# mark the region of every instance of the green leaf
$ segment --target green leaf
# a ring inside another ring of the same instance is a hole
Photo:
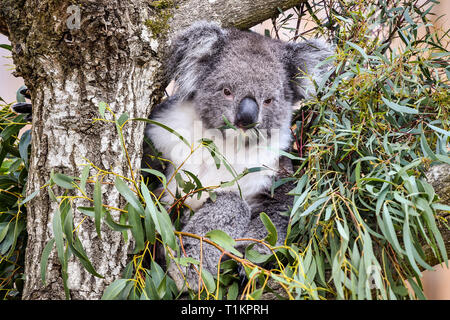
[[[196,185],[195,185],[194,189],[199,189],[203,188],[201,182],[196,175],[189,171],[185,170],[182,171],[184,172],[191,177],[194,181]],[[196,194],[198,195],[198,199],[200,199],[202,192],[203,191],[200,191]]]
[[[261,288],[259,289],[258,289],[252,292],[250,295],[254,300],[258,300],[260,299],[263,292],[263,289]]]
[[[126,231],[132,228],[132,226],[130,225],[121,224],[117,223],[113,220],[109,211],[104,209],[103,211],[105,214],[105,221],[110,228],[115,231]]]
[[[45,282],[46,276],[47,267],[48,263],[48,259],[55,242],[55,241],[54,237],[53,239],[49,240],[43,250],[41,257],[40,269],[41,273],[41,278],[42,282],[46,287],[46,280]]]
[[[147,270],[147,274],[145,278],[145,285],[144,292],[148,297],[151,300],[160,300],[157,290],[154,283],[154,278],[153,280],[149,272]]]
[[[335,221],[338,231],[341,236],[345,241],[349,241],[349,237],[348,230],[345,230],[341,223],[340,223],[338,219],[335,220]]]
[[[59,186],[66,189],[74,189],[75,187],[73,178],[70,177],[66,175],[58,173],[53,173],[52,171],[51,176],[51,178],[53,182],[54,182]]]
[[[400,113],[413,114],[417,114],[419,113],[417,109],[414,109],[409,107],[403,106],[388,100],[384,97],[382,97],[383,102],[391,109],[395,111]]]
[[[164,187],[166,187],[167,184],[166,177],[164,174],[156,170],[152,169],[149,169],[143,168],[140,170],[151,174],[161,178],[163,186]]]
[[[95,212],[93,207],[77,207],[77,210],[86,215],[92,218],[95,218]]]
[[[98,274],[87,256],[87,255],[80,240],[74,232],[72,209],[69,201],[66,199],[61,202],[61,218],[64,219],[64,226],[63,230],[67,240],[67,243],[69,247],[71,252],[78,258],[80,262],[87,271],[96,277],[103,278],[100,274]],[[66,261],[68,256],[65,256]]]
[[[383,212],[382,210],[383,219],[385,223],[387,230],[389,234],[390,241],[397,253],[401,254],[405,252],[401,248],[394,227],[391,217],[390,213],[389,208],[385,202],[383,205]]]
[[[361,161],[359,161],[356,166],[355,169],[355,178],[358,190],[361,190],[361,173],[360,175],[361,169]]]
[[[450,213],[450,205],[447,205],[439,203],[434,203],[431,205],[434,210],[439,210],[446,211]]]
[[[330,196],[326,196],[328,197],[324,197],[317,200],[304,211],[303,213],[299,214],[295,214],[293,218],[292,219],[292,224],[293,224],[298,221],[300,217],[306,216],[315,210],[324,203],[328,201],[330,198]]]
[[[426,300],[426,298],[421,287],[418,285],[414,279],[415,278],[410,278],[409,277],[408,282],[411,286],[414,291],[415,294],[418,299],[422,300]],[[420,277],[419,280],[420,282]]]
[[[9,125],[1,131],[0,136],[3,140],[4,141],[6,141],[10,139],[13,135],[17,135],[19,133],[20,129],[24,127],[26,125],[24,124],[11,124],[13,125]],[[21,115],[12,120],[15,122],[18,122],[23,121],[23,115]]]
[[[216,288],[216,284],[214,278],[209,271],[204,268],[203,268],[201,272],[202,274],[202,279],[205,284],[206,288],[207,288],[208,292],[212,293],[214,292]]]
[[[308,177],[308,176],[304,175],[303,177],[298,180],[296,187],[294,190],[295,197],[293,207],[291,212],[295,215],[298,209],[303,203],[308,195],[310,190],[313,187],[309,187],[300,194],[300,193],[306,185]]]
[[[251,249],[254,246],[248,246],[245,251],[245,258],[256,264],[262,264],[268,261],[272,256],[273,255],[267,254],[262,254],[255,250]]]
[[[20,156],[23,160],[26,167],[28,168],[28,149],[30,145],[31,139],[31,130],[26,130],[22,135],[19,142],[19,150]]]
[[[128,215],[125,214],[121,214],[119,218],[119,223],[124,226],[128,219]],[[126,244],[128,241],[128,232],[129,231],[126,230],[122,231],[122,235],[125,242]]]
[[[155,225],[151,217],[151,215],[148,209],[146,207],[145,212],[144,223],[146,238],[151,244],[155,243],[156,239],[155,229]]]
[[[141,251],[145,248],[144,235],[142,226],[141,222],[141,218],[139,214],[134,208],[133,206],[128,206],[128,217],[130,225],[132,226],[131,231],[136,242],[136,245],[134,253],[135,254]]]
[[[426,122],[427,126],[428,126],[435,131],[444,135],[448,137],[450,136],[450,131],[445,130],[440,128],[427,123]]]
[[[94,193],[93,197],[94,207],[94,219],[96,231],[99,238],[101,239],[101,226],[102,210],[103,208],[102,203],[102,199],[101,184],[100,180],[97,180],[94,187]]]
[[[12,51],[12,46],[7,44],[0,44],[0,48],[6,49],[7,50]]]
[[[434,152],[433,152],[428,144],[424,134],[423,135],[423,131],[421,134],[420,142],[424,155],[435,161],[438,160]]]
[[[65,265],[64,260],[64,246],[63,231],[61,217],[60,208],[58,207],[55,211],[53,215],[52,225],[53,227],[53,232],[56,244],[57,252],[59,260],[62,266],[64,266]]]
[[[209,238],[209,239],[223,248],[228,251],[239,257],[242,257],[242,254],[237,250],[234,247],[236,244],[235,240],[228,235],[228,234],[221,230],[213,230],[206,233],[205,237]]]
[[[357,50],[365,60],[368,60],[369,59],[366,53],[363,48],[362,48],[354,43],[350,42],[351,41],[346,41],[346,45],[347,44],[351,47]]]
[[[16,247],[16,245],[19,235],[22,231],[26,227],[25,222],[23,219],[15,219],[13,234],[13,243],[12,241],[10,252],[8,253],[8,257],[12,255]]]
[[[88,165],[84,166],[83,170],[82,171],[80,182],[80,188],[85,194],[86,192],[86,183],[89,176],[90,168],[91,167],[89,163]]]
[[[164,275],[158,286],[156,290],[159,298],[159,300],[163,300],[166,295],[168,294],[167,289],[168,289],[167,284],[167,277],[168,276]]]
[[[436,158],[440,161],[441,161],[450,165],[450,157],[444,155],[436,154],[435,153]]]
[[[225,116],[226,115],[222,115],[222,118],[225,123],[225,125],[221,128],[225,129],[229,129],[238,130]]]
[[[268,232],[268,234],[265,239],[271,246],[275,246],[277,242],[278,238],[277,232],[276,228],[266,213],[262,212],[260,214],[260,218],[265,227]]]
[[[158,212],[147,187],[143,181],[141,181],[141,191],[146,204],[146,208],[147,212],[144,214],[150,214],[153,221],[156,229],[161,236],[164,243],[174,250],[176,250],[177,246],[176,239],[173,230],[173,226],[171,222],[170,218],[165,209],[157,202],[161,212]]]
[[[414,258],[413,249],[411,238],[411,236],[409,226],[409,219],[408,217],[409,215],[406,211],[405,216],[406,218],[403,227],[403,240],[406,252],[406,254],[411,265],[417,275],[420,275],[421,273],[420,269],[418,267]]]
[[[129,119],[129,116],[127,112],[126,112],[122,114],[117,121],[117,123],[121,128],[125,122]]]
[[[193,258],[189,257],[177,257],[173,259],[176,263],[181,265],[185,267],[186,267],[190,264],[192,264],[199,265],[200,263],[201,262]]]
[[[118,297],[120,293],[125,287],[127,285],[128,279],[117,279],[107,287],[102,296],[101,300],[113,300]]]
[[[70,249],[79,260],[80,262],[87,271],[93,275],[99,278],[105,278],[97,272],[88,258],[86,253],[79,238],[75,236],[73,240],[73,243],[69,242]]]
[[[3,241],[7,234],[9,229],[9,226],[11,222],[4,222],[0,223],[0,244]]]
[[[139,214],[143,214],[144,210],[142,205],[138,199],[136,195],[121,178],[117,177],[116,176],[115,182],[115,186],[118,191]]]
[[[227,298],[227,300],[236,300],[238,296],[239,292],[239,287],[238,282],[233,282],[233,284],[232,285],[228,287]]]
[[[28,202],[34,198],[40,191],[40,189],[39,189],[35,191],[29,195],[23,200],[18,204],[21,205],[22,205]]]
[[[99,104],[98,109],[100,114],[102,118],[105,118],[105,112],[107,105],[105,102],[101,101]]]
[[[426,200],[422,198],[418,198],[416,203],[424,212],[425,221],[432,232],[435,239],[438,245],[440,252],[442,256],[442,260],[447,263],[448,259],[446,247],[441,234],[436,224],[435,219],[436,219],[430,206]]]

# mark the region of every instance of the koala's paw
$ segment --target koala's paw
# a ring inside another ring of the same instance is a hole
[[[248,205],[237,193],[231,192],[218,192],[215,201],[208,199],[203,205],[190,219],[182,229],[183,232],[197,235],[203,237],[209,232],[217,229],[223,231],[233,238],[241,238],[250,223],[251,212]],[[202,272],[205,270],[213,276],[217,274],[218,269],[218,265],[222,252],[213,246],[204,241],[200,245],[200,240],[193,237],[183,236],[183,255],[201,262]],[[169,274],[175,282],[179,291],[188,286],[194,291],[198,291],[200,264],[194,265],[190,264],[186,267],[181,265],[177,266],[173,260],[168,269]],[[222,261],[226,259],[223,256]]]
[[[195,291],[199,290],[198,289],[198,278],[193,277],[189,271],[190,266],[186,267],[179,264],[177,265],[175,261],[171,261],[168,269],[168,273],[172,279],[173,279],[178,290],[183,292],[187,292],[188,287],[189,288]]]
[[[221,253],[219,250],[205,243],[203,245],[202,257],[200,258],[199,239],[196,242],[192,241],[184,241],[183,243],[184,251],[187,257],[194,259],[198,262],[201,260],[201,271],[199,263],[194,264],[189,263],[186,267],[180,264],[178,264],[172,259],[168,268],[168,273],[175,283],[179,291],[186,292],[189,288],[195,292],[199,291],[199,283],[201,288],[204,285],[202,280],[199,278],[200,272],[204,273],[205,271],[213,275],[217,275],[217,268]]]

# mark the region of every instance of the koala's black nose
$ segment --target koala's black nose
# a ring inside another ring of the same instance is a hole
[[[249,97],[245,97],[239,104],[236,116],[235,124],[240,127],[249,128],[251,125],[256,123],[258,119],[259,108],[258,105],[254,99]]]

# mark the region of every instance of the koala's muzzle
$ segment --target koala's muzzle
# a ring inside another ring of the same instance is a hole
[[[240,127],[245,129],[255,126],[258,119],[259,109],[258,105],[254,99],[249,97],[246,97],[239,103],[236,118],[235,124]]]

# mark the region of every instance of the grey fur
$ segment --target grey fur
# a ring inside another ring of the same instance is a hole
[[[279,129],[281,133],[281,148],[288,151],[290,144],[290,131],[292,104],[315,93],[311,80],[319,81],[329,68],[329,64],[316,65],[334,53],[332,46],[321,40],[312,40],[300,43],[286,43],[261,36],[255,33],[230,29],[223,29],[217,24],[203,21],[194,24],[176,37],[172,44],[172,53],[167,66],[168,75],[176,81],[177,90],[175,95],[154,110],[150,117],[159,121],[171,118],[174,123],[191,113],[196,114],[206,128],[218,128],[225,124],[223,116],[234,124],[239,102],[249,96],[259,105],[258,129]],[[265,183],[256,191],[248,193],[243,200],[236,192],[225,190],[218,192],[216,201],[207,200],[184,225],[182,231],[193,233],[203,236],[212,229],[221,229],[234,238],[242,238],[247,237],[261,239],[266,236],[266,231],[259,218],[260,212],[264,211],[276,226],[278,234],[278,244],[282,244],[286,236],[288,217],[279,213],[289,210],[292,205],[292,197],[286,195],[292,188],[292,184],[286,184],[276,190],[274,198],[269,195],[271,179],[276,179],[289,174],[292,170],[290,161],[282,157],[279,168],[266,174],[265,178],[254,183]],[[215,276],[220,251],[206,244],[202,256],[203,267]],[[165,149],[167,137],[150,124],[145,132],[158,148]],[[197,260],[200,256],[199,240],[184,236],[183,242],[186,253]],[[191,266],[182,271],[191,288],[197,289],[198,275]],[[169,267],[169,272],[179,288],[183,287],[184,281],[177,267],[172,263]],[[178,110],[184,110],[191,105],[194,111],[177,115]],[[224,93],[224,87],[232,92],[232,99]],[[215,166],[211,166],[207,171],[216,170]],[[163,157],[171,158],[168,151]],[[270,104],[264,104],[268,99],[272,99]]]
[[[183,228],[183,232],[192,233],[203,236],[210,231],[218,229],[223,231],[235,238],[244,237],[251,219],[251,213],[250,208],[246,202],[239,197],[239,195],[233,192],[219,192],[214,203],[209,198],[204,204],[189,220]],[[203,268],[207,270],[213,275],[217,275],[217,267],[221,254],[221,252],[209,244],[203,243],[202,262]],[[200,240],[184,236],[183,241],[183,246],[187,256],[200,261]],[[188,265],[183,271],[190,288],[196,291],[198,288],[198,273],[192,265]],[[169,272],[180,290],[183,285],[184,281],[176,265],[173,262],[169,267]],[[227,258],[225,257],[222,262]]]

